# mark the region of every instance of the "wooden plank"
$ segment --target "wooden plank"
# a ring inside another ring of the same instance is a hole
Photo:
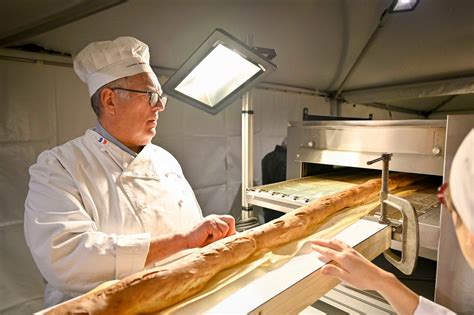
[[[338,279],[325,275],[319,269],[287,289],[266,302],[251,312],[249,314],[295,314],[301,311],[313,303],[322,296],[341,282]],[[386,227],[360,243],[354,247],[358,251],[371,261],[373,259],[390,247],[391,231],[391,227]]]
[[[373,259],[390,246],[391,228],[372,221],[358,219],[355,214],[350,215],[346,214],[341,217],[335,217],[319,232],[307,237],[299,242],[297,253],[293,252],[295,243],[288,248],[283,247],[275,251],[276,256],[271,255],[274,266],[268,265],[261,269],[257,268],[254,272],[223,287],[210,296],[198,298],[192,303],[176,307],[171,313],[180,314],[222,314],[226,313],[251,314],[295,313],[305,308],[334,287],[339,281],[323,275],[317,271],[326,263],[325,259],[311,249],[310,240],[316,238],[333,238],[341,240],[360,251],[369,259]],[[291,255],[290,261],[283,258],[287,255]],[[332,230],[329,234],[327,230]]]

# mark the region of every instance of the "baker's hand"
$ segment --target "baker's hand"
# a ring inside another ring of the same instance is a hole
[[[187,241],[188,248],[203,247],[218,240],[236,233],[235,224],[235,220],[232,216],[228,215],[210,215],[205,217],[203,221],[196,225],[192,230],[185,234]]]
[[[323,240],[316,240],[312,242],[312,248],[317,252],[329,259],[334,261],[338,264],[328,264],[322,267],[322,273],[328,275],[334,276],[347,283],[357,288],[364,290],[378,290],[383,283],[383,279],[387,276],[387,272],[378,267],[364,257],[358,252],[343,242],[336,240],[329,241]]]

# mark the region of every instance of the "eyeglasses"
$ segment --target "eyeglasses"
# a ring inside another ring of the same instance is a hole
[[[456,212],[456,209],[451,199],[451,197],[449,191],[449,183],[444,183],[443,185],[438,188],[437,197],[439,202],[444,205],[445,208],[450,212]]]
[[[117,87],[115,88],[111,88],[111,90],[121,90],[131,92],[146,94],[148,94],[148,98],[149,104],[153,108],[157,106],[159,101],[161,103],[163,107],[166,105],[167,101],[167,97],[165,94],[161,94],[161,96],[158,92],[152,91],[146,91],[123,88]]]

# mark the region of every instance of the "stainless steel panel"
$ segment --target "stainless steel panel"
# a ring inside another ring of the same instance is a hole
[[[288,178],[295,178],[301,175],[301,163],[316,163],[364,168],[380,169],[381,166],[376,164],[369,166],[365,163],[385,152],[394,153],[389,168],[395,171],[437,175],[442,176],[444,155],[445,137],[445,121],[409,120],[411,121],[362,121],[316,122],[292,123],[288,130],[288,168],[287,172]]]
[[[349,151],[362,152],[392,152],[407,154],[438,155],[440,148],[444,147],[444,128],[433,128],[424,126],[420,127],[396,126],[379,127],[365,126],[332,126],[328,128],[314,126],[305,128],[302,141],[299,145],[305,148],[324,150]],[[438,153],[432,153],[435,148]]]
[[[420,247],[428,249],[437,251],[439,244],[439,239],[440,229],[439,225],[440,217],[440,208],[438,207],[422,215],[418,218],[419,222],[420,240]]]
[[[361,120],[339,121],[291,121],[289,126],[300,127],[317,126],[321,127],[330,126],[350,126],[354,127],[356,126],[371,127],[379,127],[396,126],[400,127],[404,126],[435,127],[435,128],[442,127],[440,128],[446,127],[446,120],[429,120],[423,119],[425,120]]]
[[[372,169],[380,169],[381,165],[377,164],[367,165],[366,162],[377,158],[384,152],[392,152],[395,150],[383,150],[375,153],[367,152],[345,151],[311,149],[302,147],[298,150],[293,160],[297,162],[316,163]],[[390,165],[390,170],[394,171],[442,176],[443,156],[438,155],[404,154],[393,153]]]
[[[297,156],[297,152],[301,146],[297,145],[301,142],[300,140],[302,137],[303,132],[303,128],[289,126],[287,134],[287,163],[286,178],[287,180],[292,179],[300,178],[303,176],[302,171],[302,163],[296,161]]]
[[[435,294],[435,301],[449,308],[458,313],[474,314],[474,301],[473,297],[474,287],[474,269],[471,269],[464,257],[459,247],[452,222],[449,214],[443,206],[441,210],[440,235],[440,242],[438,252],[438,261]],[[448,181],[453,157],[463,139],[474,126],[474,115],[448,116],[447,123],[446,146],[446,157],[444,167],[444,181]]]

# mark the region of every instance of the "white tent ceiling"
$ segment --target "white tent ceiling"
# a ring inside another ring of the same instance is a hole
[[[277,56],[273,61],[279,69],[268,78],[268,82],[327,92],[336,91],[376,27],[383,11],[391,4],[391,0],[155,0],[103,1],[79,0],[66,2],[61,0],[17,0],[4,3],[0,12],[0,42],[4,47],[29,43],[34,43],[47,49],[68,53],[74,53],[91,41],[111,39],[123,35],[135,36],[148,44],[152,52],[151,63],[157,67],[177,69],[214,28],[220,27],[245,41],[251,33],[254,45],[276,49]],[[474,93],[474,0],[421,0],[415,11],[389,15],[374,41],[344,86],[343,92],[362,89],[362,95],[368,89],[442,80],[465,79],[461,94]],[[473,96],[454,97],[441,95],[434,90],[420,98],[411,96],[409,101],[401,94],[396,98],[368,99],[365,103],[381,103],[426,112],[441,105],[440,110],[459,110],[474,109]]]

